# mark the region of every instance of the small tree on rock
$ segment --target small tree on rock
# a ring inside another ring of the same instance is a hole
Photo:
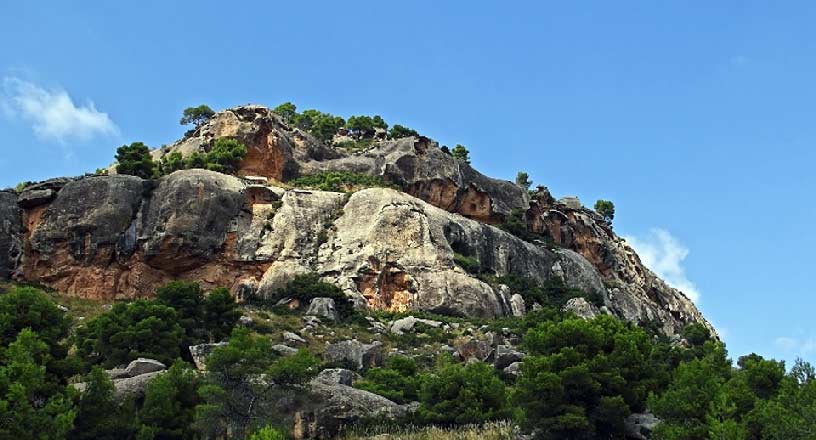
[[[519,171],[516,177],[515,183],[525,189],[529,189],[532,184],[532,182],[529,178],[528,173],[527,173],[523,171]]]
[[[297,114],[297,110],[296,105],[290,102],[286,102],[274,108],[272,111],[280,116],[285,122],[290,123],[294,122],[296,118]]]
[[[610,224],[614,218],[615,212],[615,208],[613,202],[606,200],[597,200],[594,206],[595,211],[602,216],[607,223]]]
[[[180,121],[181,126],[182,125],[194,124],[196,129],[208,121],[215,113],[211,108],[203,104],[196,107],[188,107],[183,112],[183,116]]]
[[[458,143],[451,151],[452,156],[456,159],[463,161],[470,164],[469,150],[464,146]]]
[[[149,148],[143,142],[132,142],[129,146],[123,145],[117,149],[116,159],[118,163],[116,169],[118,174],[132,175],[140,177],[144,179],[149,179],[153,177],[155,172],[155,164],[152,159]]]

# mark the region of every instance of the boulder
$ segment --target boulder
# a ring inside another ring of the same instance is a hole
[[[221,342],[217,343],[208,343],[191,346],[189,348],[191,356],[195,365],[198,370],[206,370],[206,359],[214,350],[220,347],[225,346],[229,343],[226,342]]]
[[[354,383],[359,376],[355,373],[349,370],[340,368],[324,369],[314,378],[314,380],[328,384],[339,384],[349,386],[353,386]]]
[[[426,325],[430,327],[437,328],[441,326],[443,322],[432,320],[415,318],[414,316],[409,316],[404,318],[398,319],[393,322],[390,327],[390,332],[397,335],[401,335],[407,332],[415,331],[414,330],[417,323]]]
[[[514,317],[523,317],[526,313],[526,309],[524,300],[521,295],[516,293],[511,296],[510,301],[511,312]]]
[[[108,375],[113,379],[128,378],[135,377],[144,374],[166,370],[166,366],[159,361],[147,358],[139,358],[132,361],[124,368],[115,368],[107,371]]]
[[[512,347],[505,345],[498,345],[496,349],[494,364],[497,369],[504,369],[514,363],[521,361],[525,355],[521,352],[516,350]]]
[[[660,419],[659,419],[648,411],[644,413],[634,413],[629,415],[625,420],[625,429],[627,438],[630,438],[640,440],[649,440],[654,429],[660,423]]]
[[[279,355],[284,356],[290,356],[295,354],[299,351],[297,349],[281,344],[278,344],[271,346],[271,349]]]
[[[518,377],[521,375],[523,362],[514,362],[509,365],[503,369],[503,372],[508,375],[514,377]]]
[[[282,332],[283,343],[293,345],[301,344],[305,344],[307,341],[295,333],[287,331]]]
[[[312,380],[308,388],[320,403],[319,408],[307,414],[297,414],[295,418],[295,438],[317,438],[326,439],[335,438],[338,433],[343,426],[348,426],[361,419],[395,420],[407,414],[411,408],[399,405],[379,395],[345,385],[328,383],[318,380]]]
[[[575,298],[571,298],[563,307],[562,310],[573,314],[583,319],[591,319],[601,314],[601,311],[594,305],[590,303],[583,297],[579,297]]]
[[[466,361],[473,360],[485,362],[495,353],[492,345],[488,342],[471,337],[454,344],[454,348],[462,361]]]
[[[336,310],[335,301],[330,298],[317,297],[312,299],[306,312],[306,315],[316,316],[328,319],[332,321],[339,321],[339,316]]]
[[[378,341],[368,344],[364,344],[356,340],[347,340],[328,345],[325,350],[324,355],[325,362],[345,364],[357,370],[362,370],[382,365],[383,358],[382,347],[382,343]]]

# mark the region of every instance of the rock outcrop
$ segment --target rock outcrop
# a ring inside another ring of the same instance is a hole
[[[679,323],[702,322],[717,334],[689,298],[680,291],[669,286],[653,272],[644,266],[635,252],[624,239],[616,235],[609,224],[598,213],[582,206],[577,198],[568,196],[556,202],[545,188],[540,187],[538,193],[534,195],[529,209],[526,214],[527,225],[530,230],[557,245],[577,252],[600,273],[607,287],[609,301],[605,303],[615,315],[632,322],[643,323],[659,323],[667,334],[676,334],[680,329]]]
[[[172,279],[198,280],[206,288],[226,286],[241,297],[268,295],[296,274],[316,270],[325,280],[340,286],[358,306],[393,311],[419,310],[473,317],[497,317],[523,313],[520,298],[511,298],[505,288],[491,286],[457,266],[454,258],[457,253],[477,260],[480,272],[498,275],[516,274],[542,281],[558,276],[569,286],[599,295],[614,314],[633,321],[660,319],[668,333],[675,333],[686,323],[703,319],[691,303],[639,265],[641,278],[623,278],[637,261],[635,256],[614,266],[602,265],[606,276],[584,255],[585,247],[551,249],[524,241],[492,226],[448,212],[402,192],[385,188],[369,188],[352,194],[280,189],[205,170],[184,170],[151,182],[130,176],[107,176],[87,177],[67,182],[50,203],[21,211],[12,203],[13,193],[2,193],[3,230],[7,272],[19,271],[25,279],[44,283],[66,294],[103,299],[149,297],[156,287]],[[615,243],[611,230],[601,243]],[[25,249],[22,259],[14,249]]]
[[[23,239],[22,234],[23,230],[22,215],[23,211],[17,206],[17,194],[9,191],[0,191],[0,278],[8,278],[19,265],[23,254]]]
[[[707,322],[686,296],[662,282],[596,212],[582,207],[577,197],[554,200],[543,187],[533,197],[511,182],[488,178],[444,152],[436,143],[424,137],[377,141],[361,152],[327,146],[301,130],[289,126],[264,106],[243,106],[223,111],[179,142],[153,153],[157,159],[173,151],[186,155],[208,150],[218,137],[233,137],[245,143],[249,151],[236,177],[203,170],[181,170],[153,181],[118,175],[51,180],[28,186],[20,195],[0,191],[0,274],[38,282],[70,295],[108,300],[151,296],[157,287],[175,278],[199,281],[204,288],[227,287],[239,298],[267,297],[297,274],[315,271],[326,281],[337,284],[357,306],[398,312],[418,310],[472,317],[520,316],[525,313],[524,300],[503,286],[490,285],[466,270],[499,276],[514,274],[544,282],[556,277],[604,302],[600,310],[636,323],[658,322],[667,334],[677,334],[688,322]],[[380,176],[401,189],[369,188],[350,194],[285,188],[267,183],[328,170],[350,171]],[[532,244],[491,225],[513,213],[526,213],[527,229],[542,239]],[[462,256],[475,263],[464,268],[457,265]]]
[[[298,176],[327,171],[346,171],[378,176],[399,186],[402,190],[438,207],[489,223],[497,223],[513,209],[526,209],[528,198],[526,191],[510,182],[490,178],[478,172],[465,162],[457,160],[441,150],[436,142],[424,137],[415,137],[379,141],[363,151],[350,151],[325,145],[303,131],[287,125],[281,118],[265,106],[249,105],[229,109],[219,113],[189,136],[172,145],[154,152],[154,158],[158,159],[173,152],[178,152],[185,156],[209,150],[218,137],[236,138],[247,146],[248,152],[237,174],[244,176],[259,176],[276,181],[283,182]]]

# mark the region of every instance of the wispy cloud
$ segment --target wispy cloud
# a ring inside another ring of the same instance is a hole
[[[774,340],[774,344],[781,350],[789,354],[800,356],[807,356],[816,352],[816,337],[779,337]]]
[[[696,287],[687,277],[683,266],[683,262],[689,253],[688,249],[666,230],[658,228],[650,229],[648,234],[640,237],[628,236],[624,238],[631,245],[638,254],[645,265],[671,286],[681,291],[689,297],[692,301],[697,302],[700,297],[700,292]]]
[[[5,77],[2,82],[2,94],[0,100],[4,113],[9,117],[26,121],[30,123],[35,134],[42,139],[53,140],[63,143],[73,140],[86,140],[96,136],[112,136],[118,134],[119,130],[108,114],[97,110],[93,102],[88,101],[83,105],[77,106],[67,92],[61,89],[49,90],[38,85],[15,77]]]

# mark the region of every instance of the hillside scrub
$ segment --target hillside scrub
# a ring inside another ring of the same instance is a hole
[[[523,317],[483,321],[418,314],[445,324],[438,328],[417,326],[410,335],[399,336],[370,330],[370,322],[388,323],[402,314],[371,313],[353,321],[322,324],[319,338],[308,335],[305,345],[288,357],[277,354],[271,347],[283,331],[297,331],[302,322],[295,310],[284,316],[243,306],[242,313],[252,313],[255,320],[282,326],[260,334],[261,322],[244,327],[234,326],[239,307],[224,289],[204,294],[195,283],[173,282],[158,291],[155,299],[121,303],[78,326],[48,295],[34,288],[14,286],[0,296],[0,328],[5,344],[0,350],[0,407],[12,424],[0,422],[0,436],[24,439],[36,431],[50,438],[193,438],[210,436],[276,438],[290,429],[292,419],[276,405],[281,400],[307,406],[317,403],[302,387],[324,367],[318,357],[326,343],[353,338],[384,341],[386,350],[397,348],[407,354],[388,356],[383,365],[367,369],[355,386],[399,402],[419,402],[418,411],[397,421],[361,420],[344,434],[346,439],[362,439],[388,431],[396,438],[421,439],[498,438],[518,428],[544,439],[621,438],[626,415],[650,409],[663,420],[653,436],[660,439],[758,438],[777,439],[810,439],[816,427],[816,373],[811,365],[799,360],[788,372],[784,364],[750,353],[733,364],[722,343],[714,340],[706,327],[694,323],[685,329],[683,344],[605,315],[585,321],[547,306]],[[465,336],[475,337],[495,328],[518,337],[516,348],[526,353],[520,378],[505,375],[490,363],[455,360],[441,348]],[[99,366],[121,365],[138,356],[151,356],[173,366],[148,384],[143,400],[115,398],[109,377]],[[278,295],[306,300],[320,295],[340,300],[336,287],[322,283],[315,273],[294,278]],[[181,348],[188,343],[218,339],[228,333],[230,341],[209,355],[206,372],[194,373]],[[524,281],[507,281],[520,291],[544,289]],[[80,379],[87,384],[82,395],[65,384]]]
[[[327,171],[315,174],[301,176],[287,182],[291,187],[314,189],[323,191],[344,192],[351,192],[366,188],[377,187],[393,187],[385,181],[381,176],[374,176],[365,174],[341,171]]]

